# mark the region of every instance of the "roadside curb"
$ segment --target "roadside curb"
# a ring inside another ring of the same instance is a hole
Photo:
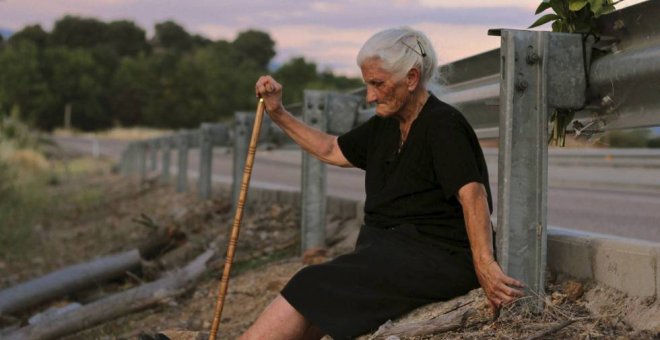
[[[644,297],[659,296],[660,272],[658,266],[658,259],[660,255],[660,243],[641,241],[602,234],[585,232],[550,226],[548,232],[548,268],[553,272],[566,274],[575,278],[595,281],[624,292],[631,296]]]

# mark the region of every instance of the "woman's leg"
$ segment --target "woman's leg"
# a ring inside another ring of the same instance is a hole
[[[303,339],[316,340],[320,339],[324,334],[318,328],[314,326],[279,294],[264,311],[250,328],[241,336],[240,340],[263,340],[261,339],[276,340]]]

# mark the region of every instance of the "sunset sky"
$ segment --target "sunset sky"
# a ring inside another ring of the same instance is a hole
[[[66,14],[94,17],[104,20],[129,19],[136,22],[151,34],[155,23],[171,19],[182,25],[190,32],[201,34],[213,39],[233,40],[238,32],[251,28],[267,31],[276,42],[275,64],[279,64],[294,56],[303,56],[318,63],[321,69],[330,68],[339,74],[358,75],[354,58],[360,46],[371,34],[388,27],[407,25],[424,31],[434,43],[441,64],[466,57],[499,46],[499,38],[486,36],[488,28],[525,28],[535,20],[534,10],[541,0],[464,0],[460,1],[438,0],[349,0],[319,1],[285,0],[272,1],[256,0],[85,0],[0,0],[0,29],[18,30],[26,25],[39,23],[47,30],[51,29],[54,21]],[[642,0],[625,0],[619,8],[642,2]]]

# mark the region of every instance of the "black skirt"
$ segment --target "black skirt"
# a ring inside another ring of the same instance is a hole
[[[469,246],[459,246],[422,235],[414,225],[407,224],[387,229],[365,226],[361,228],[354,252],[340,256],[327,263],[305,267],[292,277],[280,293],[287,301],[311,322],[336,340],[353,338],[373,330],[385,322],[423,305],[434,302],[447,300],[462,295],[479,286],[474,270]]]

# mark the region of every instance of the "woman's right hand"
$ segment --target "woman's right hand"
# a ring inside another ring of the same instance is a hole
[[[263,98],[266,110],[270,115],[285,111],[282,102],[282,93],[283,89],[282,85],[278,83],[275,79],[270,76],[266,75],[267,76],[261,76],[256,83],[255,88],[256,96],[259,98]]]

